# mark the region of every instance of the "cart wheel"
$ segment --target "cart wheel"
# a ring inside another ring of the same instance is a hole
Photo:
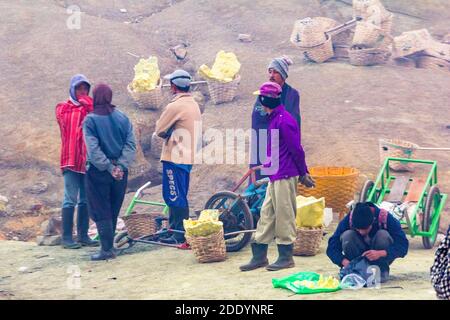
[[[440,203],[440,198],[441,200],[439,188],[435,185],[430,188],[427,196],[425,206],[424,213],[422,217],[421,225],[422,231],[426,232],[430,229],[434,214],[440,214],[436,212],[436,208],[437,209]],[[427,249],[431,249],[435,244],[439,227],[438,226],[435,233],[430,237],[422,237],[423,246]],[[438,225],[439,225],[440,218],[439,216]]]
[[[210,198],[205,205],[205,209],[217,209],[222,211],[219,220],[223,222],[224,229],[224,233],[227,233],[245,230],[249,230],[253,229],[253,220],[251,212],[247,204],[243,199],[239,199],[239,195],[235,193],[227,191],[223,191],[218,193],[217,193]],[[234,252],[239,250],[248,244],[252,236],[250,232],[241,234],[225,237],[226,248],[227,252]]]
[[[114,248],[117,249],[123,250],[131,248],[135,243],[132,239],[128,237],[128,233],[126,232],[120,232],[114,239]]]
[[[366,202],[368,198],[369,193],[370,193],[374,186],[374,182],[371,180],[367,180],[364,185],[362,189],[361,190],[360,195],[359,202]]]

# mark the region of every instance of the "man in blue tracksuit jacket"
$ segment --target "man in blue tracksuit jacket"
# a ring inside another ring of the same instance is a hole
[[[395,259],[405,257],[408,251],[409,243],[403,230],[398,220],[389,213],[382,213],[380,209],[371,202],[357,203],[352,213],[347,215],[339,224],[335,232],[329,240],[327,250],[327,254],[331,261],[340,267],[346,267],[353,259],[363,256],[367,258],[371,264],[377,265],[380,269],[382,282],[388,281],[389,275],[389,266]]]

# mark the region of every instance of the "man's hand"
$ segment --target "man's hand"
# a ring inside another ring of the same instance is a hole
[[[112,175],[115,180],[119,181],[123,179],[124,172],[122,170],[119,166],[116,166],[112,171]]]
[[[387,252],[384,250],[368,250],[361,255],[365,257],[370,261],[375,261],[383,257],[385,257],[387,256]]]
[[[308,174],[304,174],[306,175],[300,177],[299,182],[303,185],[308,188],[314,188],[315,186],[315,182],[312,177]]]
[[[342,261],[342,265],[344,268],[348,266],[350,262],[348,259],[344,258]]]
[[[93,104],[92,98],[88,96],[82,96],[78,98],[78,102],[82,105],[85,106],[89,106]]]

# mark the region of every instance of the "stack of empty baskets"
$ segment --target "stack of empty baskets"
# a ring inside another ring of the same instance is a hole
[[[394,53],[397,64],[400,64],[414,67],[438,70],[450,71],[450,43],[442,43],[435,40],[426,28],[402,33],[401,35],[394,38]]]
[[[391,55],[391,46],[393,39],[391,35],[394,15],[385,9],[379,0],[353,0],[354,17],[362,20],[357,23],[351,49],[349,53],[350,63],[357,66],[369,66],[386,63]]]
[[[322,63],[330,59],[334,56],[334,52],[332,43],[331,36],[323,32],[335,26],[335,20],[322,17],[317,17],[315,18],[308,18],[296,21],[294,27],[294,29],[291,35],[291,42],[299,48],[305,56],[308,59],[318,63]]]
[[[324,17],[316,17],[314,18],[307,18],[296,21],[290,38],[290,41],[299,48],[307,59],[319,63],[325,62],[334,57],[348,57],[349,42],[351,41],[353,34],[352,28],[355,26],[356,20],[354,19],[344,24],[340,24],[336,21],[332,19]]]

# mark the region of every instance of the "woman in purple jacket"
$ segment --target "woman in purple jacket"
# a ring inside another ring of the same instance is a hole
[[[295,223],[296,211],[296,197],[298,181],[307,187],[314,187],[314,181],[309,175],[305,159],[305,154],[300,142],[300,132],[296,120],[285,108],[281,101],[282,88],[275,82],[265,82],[257,93],[259,101],[264,108],[269,120],[268,145],[267,155],[269,162],[265,163],[261,173],[269,176],[270,180],[266,193],[252,248],[253,257],[249,263],[240,267],[241,271],[247,271],[266,266],[267,270],[272,271],[294,267],[293,252],[293,243],[296,238],[296,227]],[[267,253],[268,245],[275,238],[277,244],[279,256],[275,263],[268,265]]]

